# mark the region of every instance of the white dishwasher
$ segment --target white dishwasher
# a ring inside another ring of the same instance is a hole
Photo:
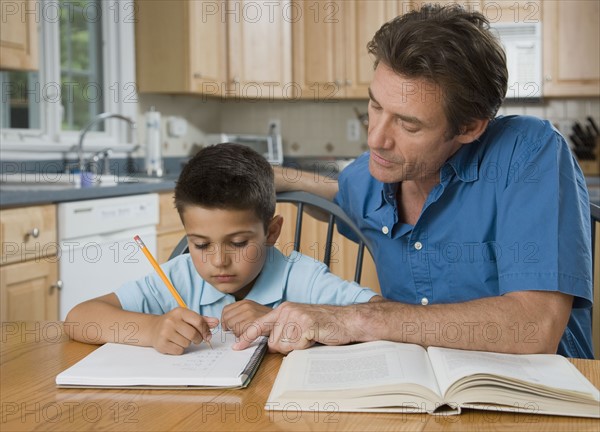
[[[157,194],[137,195],[63,203],[58,205],[59,272],[62,283],[59,304],[60,319],[64,320],[71,308],[80,302],[112,292],[126,281],[144,276],[153,270],[133,239],[134,235],[139,235],[153,255],[156,256],[156,226],[159,221],[159,203]]]

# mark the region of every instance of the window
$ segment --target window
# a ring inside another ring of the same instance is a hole
[[[76,2],[70,10],[64,7],[65,0],[61,0],[60,32],[61,84],[63,91],[61,102],[63,109],[62,130],[80,130],[95,116],[103,112],[103,92],[99,83],[102,83],[102,29],[100,21],[97,16],[92,16],[86,10],[84,2]]]
[[[27,129],[40,129],[40,106],[33,96],[36,86],[39,86],[39,73],[27,71],[2,71],[0,74],[0,85],[3,90],[1,111],[2,115],[0,122],[2,128]]]
[[[40,0],[35,3],[35,8],[24,11],[24,15],[36,20],[39,32],[40,71],[0,71],[0,82],[2,91],[0,123],[2,130],[3,150],[25,150],[33,144],[38,148],[40,144],[56,147],[57,152],[69,148],[76,142],[78,132],[97,115],[103,112],[119,113],[135,120],[137,113],[137,96],[135,88],[134,47],[133,29],[134,21],[134,2],[119,0]],[[115,146],[126,142],[127,133],[125,124],[99,123],[93,130],[98,132],[90,135],[90,143],[105,146]]]

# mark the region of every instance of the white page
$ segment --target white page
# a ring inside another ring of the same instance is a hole
[[[537,354],[531,355],[522,355],[460,350],[435,347],[429,347],[428,352],[441,391],[444,395],[452,383],[463,377],[476,373],[484,373],[504,376],[547,386],[593,394],[598,398],[598,391],[566,358],[556,355]]]
[[[356,389],[402,383],[412,383],[422,385],[439,395],[440,393],[426,352],[422,347],[415,345],[381,341],[353,345],[332,347],[324,346],[315,347],[302,351],[295,351],[288,355],[290,364],[294,371],[285,377],[286,381],[284,387],[286,391],[316,391]]]
[[[211,339],[212,349],[204,342],[199,345],[192,345],[180,356],[161,354],[153,348],[109,343],[102,346],[56,377],[56,384],[62,385],[132,386],[137,385],[160,386],[233,386],[242,384],[240,376],[249,362],[258,345],[257,341],[248,349],[241,351],[234,351],[231,346],[236,342],[234,333],[216,332]]]

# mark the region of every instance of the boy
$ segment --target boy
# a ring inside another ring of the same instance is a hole
[[[175,203],[186,232],[190,253],[177,257],[162,265],[163,269],[190,309],[181,308],[155,272],[142,279],[126,283],[115,292],[79,304],[70,311],[64,324],[71,338],[89,343],[120,342],[153,347],[162,353],[181,354],[190,343],[198,343],[211,338],[210,330],[219,324],[239,335],[245,325],[264,315],[284,301],[343,305],[381,299],[372,291],[332,275],[324,264],[294,252],[287,258],[274,248],[282,227],[282,217],[274,215],[276,201],[272,166],[261,156],[246,146],[234,144],[221,144],[202,149],[183,169],[175,189]],[[89,336],[85,330],[91,322],[102,331]]]

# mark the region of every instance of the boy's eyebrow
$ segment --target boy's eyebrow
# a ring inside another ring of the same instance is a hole
[[[406,122],[411,123],[417,126],[424,126],[426,125],[423,121],[418,118],[413,116],[409,116],[401,114],[394,113],[394,116]],[[368,93],[369,97],[372,101],[378,105],[380,105],[378,101],[374,97],[370,87],[368,89]]]
[[[226,237],[232,237],[237,235],[246,234],[254,234],[254,231],[248,230],[241,230],[243,231],[239,231],[227,234]],[[188,236],[186,237],[194,237],[204,239],[209,239],[209,237],[200,234],[190,233],[186,235]]]

